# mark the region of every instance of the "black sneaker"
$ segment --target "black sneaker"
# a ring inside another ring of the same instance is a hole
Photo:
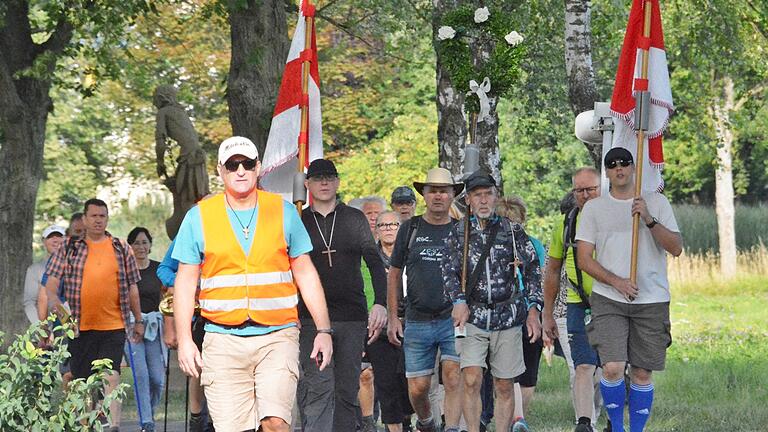
[[[591,425],[591,419],[587,417],[581,417],[578,419],[578,423],[574,431],[575,432],[594,432],[594,431]]]
[[[417,421],[417,426],[416,430],[419,432],[438,432],[438,429],[434,421],[435,420],[433,420],[426,424],[423,424],[419,421]]]

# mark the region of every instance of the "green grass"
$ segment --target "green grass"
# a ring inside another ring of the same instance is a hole
[[[764,311],[768,303],[768,277],[752,275],[737,279],[729,283],[709,280],[674,286],[671,310],[673,344],[668,351],[667,370],[654,374],[656,394],[652,415],[646,430],[650,432],[699,432],[704,431],[755,432],[768,430],[768,322],[768,314]],[[573,430],[573,411],[571,403],[567,368],[564,360],[556,357],[551,368],[541,364],[538,387],[527,420],[535,432],[569,432]],[[170,420],[183,420],[183,378],[177,375],[172,378],[172,395],[169,416]],[[132,400],[133,394],[129,391],[122,418],[135,418],[135,404]],[[126,369],[123,375],[124,382],[130,382],[130,371]],[[601,415],[600,428],[604,426],[605,418]]]

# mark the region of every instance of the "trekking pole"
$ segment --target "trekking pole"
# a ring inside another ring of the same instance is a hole
[[[168,353],[168,357],[166,365],[165,378],[165,391],[164,414],[164,422],[163,431],[166,432],[167,430],[167,422],[169,393],[170,361],[171,351],[169,348]]]
[[[189,424],[188,420],[189,412],[189,384],[190,380],[189,376],[186,377],[185,394],[185,419],[184,432],[188,432],[188,428]]]
[[[129,350],[129,364],[131,369],[134,387],[134,393],[137,405],[137,409],[139,417],[139,423],[141,423],[142,417],[143,419],[141,408],[140,398],[138,388],[136,375],[135,366],[133,355],[133,346],[130,341],[130,336],[126,340]]]

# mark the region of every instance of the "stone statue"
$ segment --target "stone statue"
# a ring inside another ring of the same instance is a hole
[[[172,192],[174,209],[170,218],[166,220],[166,231],[170,238],[174,239],[181,223],[187,211],[198,201],[209,193],[209,180],[207,172],[206,155],[199,143],[197,133],[189,117],[176,99],[177,88],[169,85],[161,85],[156,88],[153,98],[153,103],[158,109],[156,117],[155,145],[157,168],[157,173],[163,180],[163,184]],[[168,175],[164,159],[169,143],[169,139],[177,142],[180,148],[175,173]]]

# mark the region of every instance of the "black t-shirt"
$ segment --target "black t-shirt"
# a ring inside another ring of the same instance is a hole
[[[148,313],[158,311],[161,295],[161,290],[162,284],[156,274],[159,264],[160,263],[151,259],[149,265],[146,269],[141,269],[140,272],[141,279],[138,283],[138,286],[140,298],[140,304],[142,313]]]
[[[421,321],[446,318],[451,314],[452,304],[445,294],[441,266],[441,261],[446,248],[445,242],[455,221],[442,225],[433,225],[426,222],[423,218],[419,218],[414,240],[408,252],[407,260],[403,255],[410,238],[409,234],[410,226],[414,219],[412,218],[404,223],[399,229],[391,259],[391,265],[400,269],[405,268],[407,280],[406,313],[406,320]]]

